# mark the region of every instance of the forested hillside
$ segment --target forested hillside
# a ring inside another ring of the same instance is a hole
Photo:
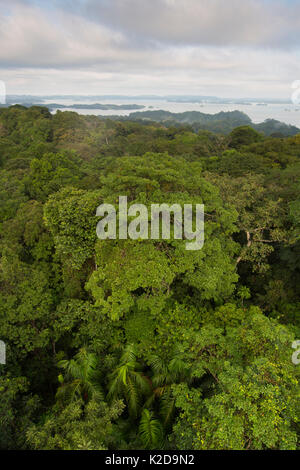
[[[268,119],[258,124],[253,123],[249,116],[243,112],[239,111],[221,112],[214,114],[208,114],[197,111],[188,111],[180,113],[174,113],[163,110],[153,110],[151,111],[145,111],[133,112],[124,117],[114,116],[110,118],[117,120],[142,122],[145,121],[150,121],[162,123],[166,126],[183,125],[190,125],[194,131],[205,130],[212,132],[227,134],[237,127],[247,125],[256,130],[268,136],[281,137],[293,136],[300,133],[300,129],[295,126],[289,125],[274,119]]]
[[[0,339],[7,345],[7,365],[0,365],[0,449],[297,449],[299,434],[299,366],[292,362],[292,342],[300,337],[300,238],[300,134],[289,137],[267,137],[247,125],[233,129],[228,135],[182,125],[174,126],[150,122],[117,121],[59,111],[53,116],[47,108],[35,106],[27,108],[18,105],[0,109]],[[119,195],[126,195],[131,203],[197,203],[205,205],[205,242],[202,251],[187,251],[180,240],[99,240],[96,235],[96,209],[103,201],[117,205]]]

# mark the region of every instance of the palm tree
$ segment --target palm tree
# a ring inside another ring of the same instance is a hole
[[[161,448],[163,441],[163,428],[161,422],[157,419],[153,417],[153,412],[151,412],[147,409],[143,409],[139,427],[139,435],[143,444],[146,449],[150,449]]]
[[[110,380],[108,398],[117,397],[124,397],[128,407],[129,413],[133,418],[137,418],[141,405],[141,397],[149,395],[151,392],[151,388],[150,383],[147,377],[141,373],[139,365],[136,358],[136,353],[134,345],[129,344],[125,348],[120,360],[118,367],[110,375]]]
[[[177,384],[182,382],[190,384],[193,380],[192,371],[192,367],[186,363],[178,347],[176,347],[172,358],[167,364],[162,361],[160,357],[156,356],[153,356],[150,363],[153,372],[152,381],[152,386],[153,392],[147,401],[145,405],[147,407],[151,406],[158,398],[160,410],[159,412],[162,419],[163,425],[167,428],[170,424],[174,415],[175,409],[175,400],[172,394],[172,385]]]
[[[103,394],[99,379],[98,362],[97,358],[94,354],[90,353],[85,348],[81,348],[72,360],[63,360],[58,363],[58,367],[64,369],[65,375],[59,375],[58,379],[61,384],[57,392],[57,398],[62,399],[66,399],[70,401],[78,397],[82,397],[86,401],[90,400],[92,397],[98,399],[103,399]]]

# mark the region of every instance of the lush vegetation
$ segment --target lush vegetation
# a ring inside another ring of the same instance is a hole
[[[299,263],[300,259],[300,135],[285,138],[264,136],[247,125],[236,128],[227,136],[202,130],[196,132],[188,126],[175,127],[154,123],[121,122],[67,112],[49,113],[48,108],[14,106],[0,110],[0,337],[7,344],[7,364],[0,368],[0,449],[297,449],[299,433],[299,367],[292,363],[292,342],[300,337]],[[130,202],[205,203],[205,244],[201,251],[187,251],[181,240],[97,240],[95,210],[101,202],[117,203],[119,195],[127,195]]]
[[[129,117],[122,117],[122,121],[135,121],[137,122],[150,121],[163,123],[165,126],[184,125],[190,125],[194,131],[205,130],[212,132],[227,134],[237,127],[246,125],[268,136],[280,137],[293,136],[299,133],[300,129],[294,126],[286,124],[274,119],[268,119],[262,123],[256,124],[252,122],[248,115],[240,111],[221,112],[214,114],[208,114],[196,111],[190,111],[178,113],[174,113],[163,110],[153,110],[149,111],[134,112],[130,113]],[[113,119],[120,120],[120,116],[115,116]]]

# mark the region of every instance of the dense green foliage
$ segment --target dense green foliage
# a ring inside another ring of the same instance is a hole
[[[235,129],[227,136],[183,126],[175,127],[154,123],[121,122],[59,111],[52,116],[46,108],[14,106],[0,110],[0,338],[7,344],[7,365],[0,365],[0,449],[296,449],[299,445],[299,367],[292,362],[292,342],[300,337],[300,238],[300,135],[285,138],[264,136],[246,125]],[[99,240],[96,236],[96,207],[105,202],[118,205],[118,195],[126,195],[131,203],[205,203],[205,242],[202,251],[187,251],[181,240]]]
[[[231,133],[236,127],[247,126],[253,129],[268,136],[278,136],[276,137],[292,136],[299,133],[299,128],[281,122],[273,119],[268,119],[261,123],[257,124],[252,122],[248,115],[240,111],[232,111],[226,112],[222,111],[215,114],[208,114],[197,111],[189,111],[178,113],[174,113],[162,110],[133,112],[127,117],[122,117],[121,119],[125,121],[135,121],[139,122],[150,121],[163,123],[165,126],[184,125],[190,125],[195,131],[204,130],[226,134]],[[115,116],[113,119],[120,120],[119,116]]]

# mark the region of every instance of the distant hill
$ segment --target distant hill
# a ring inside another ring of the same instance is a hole
[[[276,135],[281,136],[281,135],[286,136],[292,136],[297,134],[300,133],[300,129],[294,126],[290,125],[288,125],[279,121],[272,119],[268,119],[262,123],[258,124],[253,124],[252,122],[251,127],[252,127],[268,136]]]
[[[134,110],[143,109],[146,107],[142,105],[132,104],[124,104],[120,105],[112,104],[102,104],[98,103],[92,104],[84,103],[86,104],[78,104],[66,105],[55,103],[52,103],[43,105],[44,106],[51,110],[56,109],[72,109],[103,110]]]
[[[134,112],[128,116],[120,118],[120,116],[113,116],[112,119],[124,120],[157,122],[162,123],[167,126],[182,125],[190,125],[196,132],[200,129],[218,133],[228,134],[236,127],[247,125],[268,136],[292,136],[300,133],[300,129],[294,126],[286,124],[276,120],[269,119],[262,123],[258,124],[254,124],[248,115],[240,111],[224,112],[220,112],[216,114],[207,114],[196,111],[190,111],[179,113],[174,113],[163,110],[148,111]]]
[[[68,104],[68,105],[56,103],[52,103],[44,104],[32,102],[25,102],[21,105],[25,107],[39,106],[46,107],[50,110],[59,109],[72,109],[101,110],[133,110],[144,109],[145,107],[144,105],[130,104],[124,104],[120,105],[112,104],[105,104],[95,103],[91,104],[87,103],[81,104]],[[2,104],[0,107],[9,107],[9,104]]]

